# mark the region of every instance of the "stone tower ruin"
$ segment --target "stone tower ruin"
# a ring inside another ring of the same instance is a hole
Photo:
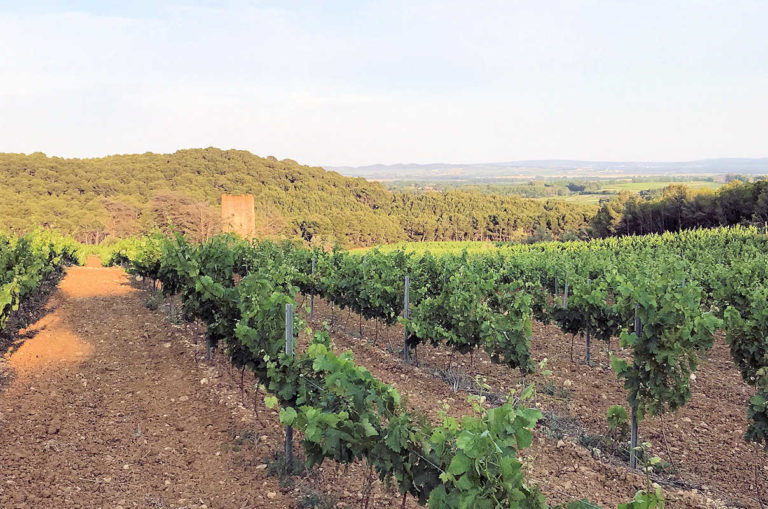
[[[255,220],[254,195],[222,195],[221,202],[221,211],[222,227],[223,231],[236,233],[244,238],[250,239],[254,237],[255,231]]]

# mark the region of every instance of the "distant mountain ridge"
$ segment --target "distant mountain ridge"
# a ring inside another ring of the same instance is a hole
[[[343,175],[378,180],[400,180],[483,178],[528,178],[536,176],[571,176],[575,177],[596,176],[691,175],[699,174],[706,175],[733,173],[760,174],[768,173],[768,157],[764,158],[719,158],[674,162],[612,161],[590,161],[559,159],[547,160],[522,160],[505,162],[460,164],[450,163],[411,164],[407,163],[386,165],[380,164],[361,166],[328,166],[325,168],[339,172]]]

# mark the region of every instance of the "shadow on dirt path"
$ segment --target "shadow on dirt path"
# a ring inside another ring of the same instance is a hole
[[[0,356],[6,356],[17,349],[26,341],[34,337],[45,328],[44,317],[55,310],[55,303],[50,300],[63,275],[61,272],[55,272],[42,282],[39,288],[26,298],[19,308],[12,312],[4,327],[0,332]],[[0,379],[0,389],[5,385]]]

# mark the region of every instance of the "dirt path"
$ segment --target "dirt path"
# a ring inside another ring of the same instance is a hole
[[[183,341],[173,341],[185,333],[182,327],[170,325],[144,306],[144,296],[121,270],[92,267],[71,267],[48,303],[49,313],[29,329],[38,332],[5,358],[16,377],[0,395],[0,508],[122,507],[189,508],[290,507],[292,499],[282,494],[275,479],[268,476],[261,461],[275,444],[273,440],[258,440],[281,433],[274,425],[248,422],[247,429],[256,438],[244,445],[240,433],[245,427],[241,407],[216,389],[217,369],[197,362]]]

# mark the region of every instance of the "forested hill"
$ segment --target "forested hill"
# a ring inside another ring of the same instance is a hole
[[[583,231],[598,207],[553,201],[544,202],[520,198],[457,191],[413,195],[390,192],[379,184],[300,164],[291,160],[256,156],[246,151],[207,148],[183,150],[170,154],[150,153],[87,159],[65,159],[41,154],[0,154],[0,229],[21,233],[40,226],[56,228],[88,243],[149,231],[156,226],[164,228],[174,225],[192,236],[205,237],[218,230],[220,198],[222,194],[254,194],[256,204],[257,230],[262,235],[289,235],[315,241],[340,242],[346,245],[366,245],[404,240],[518,240],[533,234],[539,237],[558,236]]]

